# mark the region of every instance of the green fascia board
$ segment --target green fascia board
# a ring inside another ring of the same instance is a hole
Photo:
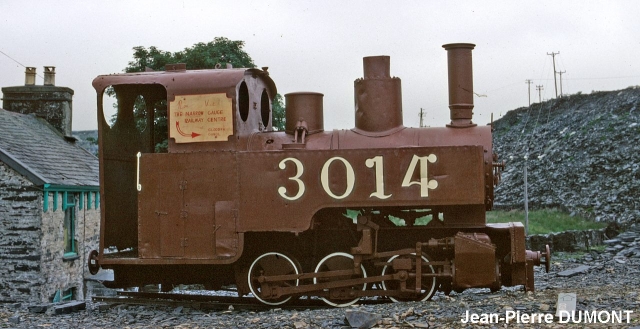
[[[56,211],[58,207],[58,197],[57,193],[63,193],[64,195],[62,202],[63,210],[65,210],[69,205],[66,204],[66,196],[68,192],[76,193],[80,193],[80,209],[82,209],[84,202],[84,194],[87,193],[87,209],[91,209],[91,198],[90,193],[94,192],[96,196],[95,199],[95,208],[98,209],[99,207],[99,193],[100,189],[99,186],[69,186],[65,185],[43,184],[43,194],[44,198],[43,203],[43,211],[47,212],[49,208],[49,200],[47,196],[49,192],[53,193],[53,211]]]
[[[48,184],[44,184],[44,191],[54,192],[66,192],[64,191],[71,192],[99,192],[100,189],[99,186],[76,186],[60,185]]]

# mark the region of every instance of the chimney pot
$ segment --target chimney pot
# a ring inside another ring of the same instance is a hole
[[[55,67],[53,66],[44,66],[44,85],[53,86],[55,86]]]
[[[25,76],[25,84],[26,86],[31,85],[35,85],[36,69],[35,67],[26,67]]]

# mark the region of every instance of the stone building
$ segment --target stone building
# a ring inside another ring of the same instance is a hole
[[[42,302],[67,299],[83,299],[84,292],[83,283],[84,276],[88,274],[86,258],[89,251],[98,248],[100,218],[99,205],[99,166],[97,158],[76,144],[71,134],[71,98],[74,90],[64,87],[56,87],[54,81],[55,68],[45,66],[45,86],[35,86],[35,68],[27,68],[25,86],[2,88],[3,102],[0,111],[0,265],[0,302],[6,301]]]

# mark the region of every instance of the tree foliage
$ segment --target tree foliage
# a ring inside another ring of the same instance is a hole
[[[166,64],[185,63],[188,70],[203,69],[214,69],[218,63],[224,68],[228,62],[237,68],[255,68],[256,66],[249,54],[243,50],[244,41],[233,41],[223,37],[217,37],[212,41],[205,43],[201,42],[177,52],[163,51],[154,46],[147,47],[139,46],[133,48],[133,59],[123,71],[127,73],[140,72],[150,70],[163,71]],[[155,131],[164,135],[155,137],[160,141],[156,146],[156,152],[166,152],[167,144],[167,138],[166,101],[158,105],[161,116],[156,118],[156,127]],[[272,126],[277,130],[284,130],[285,113],[281,95],[276,94],[272,102],[273,118]],[[141,123],[145,115],[144,103],[140,100],[135,105],[135,115]],[[114,92],[111,88],[107,93],[113,96]],[[111,123],[115,123],[116,115],[111,118]]]
[[[181,63],[185,63],[187,69],[191,70],[198,69],[214,69],[217,63],[225,67],[225,63],[230,63],[235,67],[254,68],[255,64],[247,52],[243,51],[244,41],[233,41],[223,37],[216,37],[214,40],[206,43],[198,43],[181,51],[175,52],[162,51],[153,46],[146,48],[142,46],[134,47],[133,61],[130,61],[125,69],[126,73],[137,72],[141,72],[150,69],[157,71],[164,70],[165,64]]]
[[[281,131],[285,131],[285,108],[281,94],[276,94],[272,102],[272,125],[275,130]]]

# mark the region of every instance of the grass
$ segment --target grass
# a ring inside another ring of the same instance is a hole
[[[555,232],[559,232],[571,230],[579,230],[598,229],[606,227],[606,223],[596,222],[577,216],[572,216],[557,209],[544,209],[542,210],[529,211],[529,234],[545,234]],[[520,210],[513,210],[509,211],[492,211],[486,213],[487,223],[522,222],[524,225],[525,217],[524,211]]]
[[[529,211],[529,234],[543,234],[573,230],[579,230],[600,229],[606,227],[606,223],[592,221],[579,216],[572,216],[557,209],[545,209]],[[497,223],[520,222],[524,224],[525,218],[524,210],[512,210],[510,211],[491,211],[486,213],[486,223]],[[431,216],[429,215],[416,219],[415,225],[425,225],[431,220]],[[352,219],[355,225],[359,211],[348,209],[346,216]],[[391,216],[390,220],[398,226],[406,226],[403,219],[397,218]]]

